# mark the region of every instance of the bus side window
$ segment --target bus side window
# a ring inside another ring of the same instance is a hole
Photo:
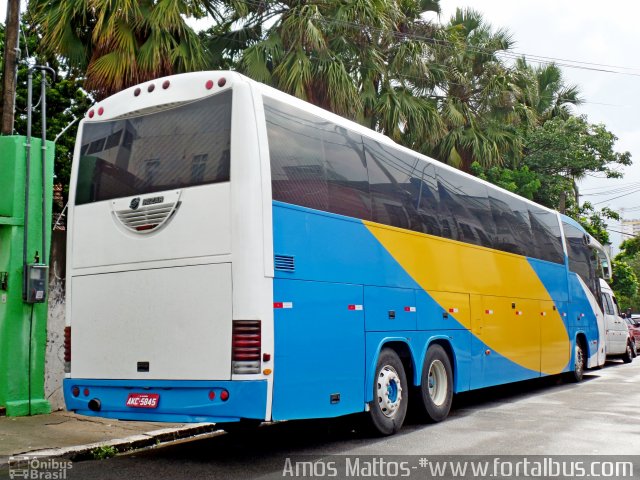
[[[322,129],[323,135],[323,147],[329,199],[328,211],[371,221],[372,215],[370,191],[362,137],[340,126],[327,122],[318,124],[318,129]]]
[[[418,162],[410,178],[412,198],[420,220],[423,232],[433,235],[442,236],[442,232],[438,218],[438,208],[439,200],[437,190],[437,183],[435,169],[431,163],[423,162]]]
[[[597,299],[602,298],[599,294],[599,280],[596,276],[595,269],[592,261],[591,250],[585,242],[585,234],[579,229],[574,226],[563,221],[562,224],[565,235],[569,260],[569,269],[579,275]]]
[[[373,221],[401,228],[415,229],[417,213],[412,201],[410,178],[418,160],[370,139],[364,139],[372,203],[372,209]]]
[[[311,116],[289,106],[265,97],[264,101],[271,165],[273,199],[306,207],[328,211],[329,199],[324,162],[322,140]]]

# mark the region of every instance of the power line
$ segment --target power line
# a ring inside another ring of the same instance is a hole
[[[606,200],[598,202],[593,202],[592,205],[596,205],[609,202],[613,200],[639,192],[640,192],[640,188],[637,189],[632,191]]]
[[[598,190],[604,189],[611,188],[610,186],[599,186],[597,187],[592,187],[581,189],[581,191],[585,191]],[[628,182],[623,184],[617,185],[620,187],[624,187],[633,185],[638,186],[640,186],[640,182]]]
[[[607,228],[608,231],[632,237],[634,237],[637,235],[635,234],[631,234],[617,230],[611,229],[612,228]]]
[[[631,186],[618,188],[614,188],[606,191],[589,193],[584,193],[583,194],[581,190],[581,196],[592,196],[613,195],[619,193],[627,192],[635,189],[640,188],[640,184],[636,184]]]
[[[504,57],[515,60],[521,58],[530,59],[533,63],[562,66],[569,68],[631,76],[635,76],[640,77],[640,68],[626,67],[590,62],[568,59],[557,58],[506,50],[498,50],[494,51],[465,44],[463,46],[465,50]],[[436,45],[444,46],[459,47],[455,43],[445,40],[409,32],[398,32],[390,31],[355,22],[351,22],[343,20],[322,18],[313,19],[322,23],[349,26],[360,31],[368,31],[386,35],[392,35],[400,40],[407,39],[417,40]],[[245,0],[241,3],[258,8],[264,8],[264,2],[248,0]]]

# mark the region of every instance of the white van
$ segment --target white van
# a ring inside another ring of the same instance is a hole
[[[604,313],[605,325],[605,349],[607,358],[620,358],[626,363],[630,363],[634,357],[634,353],[630,336],[627,326],[623,318],[621,318],[616,298],[610,286],[602,279],[600,279],[600,286],[602,297],[602,305]]]

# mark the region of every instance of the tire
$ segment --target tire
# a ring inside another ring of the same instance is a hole
[[[576,340],[574,351],[574,363],[572,371],[568,372],[567,377],[571,382],[577,383],[582,381],[584,377],[584,373],[586,369],[587,359],[583,345],[581,341]]]
[[[625,352],[622,357],[623,363],[631,363],[633,360],[633,354],[631,342],[627,342],[626,348]]]
[[[418,395],[422,418],[430,423],[434,423],[442,421],[448,416],[451,406],[453,397],[453,373],[449,357],[443,347],[439,345],[431,345],[427,351],[422,371],[421,383]]]
[[[409,395],[409,391],[404,368],[399,356],[392,349],[384,348],[380,353],[376,367],[376,375],[373,385],[373,400],[369,405],[369,423],[375,433],[385,436],[395,434],[401,429],[406,415]]]
[[[632,354],[633,358],[636,358],[637,356],[637,348],[636,343],[634,338],[632,341],[631,339]]]

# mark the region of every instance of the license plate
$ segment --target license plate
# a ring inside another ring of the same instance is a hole
[[[140,408],[157,408],[159,402],[160,394],[132,393],[128,397],[126,404],[127,407]]]

